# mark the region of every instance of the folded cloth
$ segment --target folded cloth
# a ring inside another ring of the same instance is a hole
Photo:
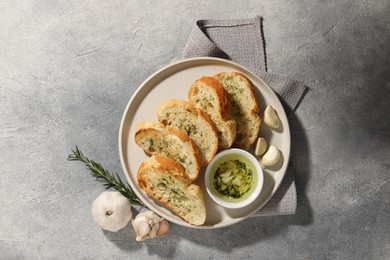
[[[275,92],[279,97],[287,113],[294,111],[304,93],[306,88],[304,84],[298,81],[292,80],[282,76],[273,74],[267,72],[264,35],[262,25],[262,19],[259,15],[252,19],[232,20],[198,20],[191,33],[184,50],[182,58],[200,57],[207,56],[223,58],[231,60],[250,69],[266,82]],[[297,203],[296,189],[294,175],[291,169],[288,168],[287,172],[278,190],[263,208],[253,216],[272,215],[284,215],[295,214]]]

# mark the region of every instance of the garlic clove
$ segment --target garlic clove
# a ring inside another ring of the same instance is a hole
[[[263,166],[266,167],[272,166],[276,164],[279,161],[280,157],[280,152],[276,146],[270,146],[267,152],[263,156],[261,161]]]
[[[272,128],[279,128],[280,124],[280,121],[277,114],[275,109],[271,106],[267,106],[264,111],[263,120],[265,123],[267,125]]]
[[[261,137],[259,137],[257,141],[257,142],[255,150],[255,155],[259,156],[265,153],[267,149],[267,143],[265,139]]]
[[[158,236],[157,235],[160,225],[160,223],[158,220],[157,222],[149,221],[150,229],[150,230],[149,234],[150,238],[154,238]]]
[[[149,223],[146,221],[142,221],[136,222],[132,221],[132,225],[136,234],[136,241],[142,241],[149,237],[150,227]]]
[[[92,204],[92,208],[91,212],[95,223],[100,227],[105,230],[115,232],[123,228],[127,225],[130,220],[132,216],[131,208],[131,204],[127,198],[123,196],[120,192],[114,191],[105,191],[97,197]]]
[[[159,228],[156,234],[156,237],[159,237],[165,235],[169,230],[169,224],[167,220],[163,219],[160,222]]]
[[[167,221],[156,214],[152,211],[147,211],[141,213],[136,216],[132,223],[136,236],[136,241],[142,241],[146,239],[151,238],[159,237],[165,234],[169,231],[169,225]]]

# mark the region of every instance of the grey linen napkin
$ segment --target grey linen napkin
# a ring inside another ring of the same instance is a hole
[[[198,20],[191,33],[184,50],[182,58],[186,58],[207,56],[223,58],[231,60],[250,69],[266,82],[275,92],[279,97],[284,106],[287,113],[294,111],[305,91],[305,86],[303,83],[277,75],[268,73],[266,63],[265,50],[262,26],[262,19],[259,15],[252,19],[232,20]],[[284,215],[295,214],[297,203],[296,189],[294,176],[292,169],[288,168],[287,172],[278,190],[265,206],[253,216],[276,215]]]

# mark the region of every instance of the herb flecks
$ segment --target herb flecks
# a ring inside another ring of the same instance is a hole
[[[221,163],[215,173],[213,183],[214,187],[220,194],[233,199],[238,199],[243,197],[247,192],[251,190],[254,176],[253,175],[252,169],[243,162],[237,159],[235,160],[228,160]]]
[[[128,198],[130,202],[134,205],[145,206],[139,199],[134,192],[129,186],[124,184],[120,178],[117,173],[111,173],[104,169],[101,164],[97,163],[94,161],[89,159],[79,150],[76,145],[76,149],[71,151],[74,152],[67,157],[68,161],[79,161],[84,163],[90,171],[91,175],[95,177],[100,181],[103,182],[106,187],[109,188],[111,187],[115,189],[127,198]]]

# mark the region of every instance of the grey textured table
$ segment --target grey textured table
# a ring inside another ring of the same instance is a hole
[[[223,1],[78,1],[17,1],[5,0],[0,3],[0,163],[0,206],[0,259],[155,259],[159,258],[192,259],[390,259],[390,101],[390,5],[388,0],[370,1]],[[124,108],[139,84],[153,72],[180,55],[194,22],[203,18],[249,18],[257,15],[264,16],[268,71],[305,81],[310,89],[297,110],[290,118],[292,135],[292,150],[291,165],[295,170],[298,193],[297,215],[252,218],[230,227],[214,230],[195,230],[173,225],[168,236],[142,243],[136,242],[130,226],[117,233],[104,232],[94,225],[90,212],[92,201],[103,191],[103,187],[91,177],[82,164],[67,162],[67,156],[76,144],[89,156],[123,177],[118,155],[118,128]]]

